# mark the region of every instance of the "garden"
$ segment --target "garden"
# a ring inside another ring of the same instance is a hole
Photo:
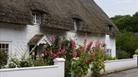
[[[94,42],[95,41],[88,42],[87,39],[84,39],[84,41],[83,45],[77,45],[75,41],[73,40],[68,40],[65,38],[61,38],[55,35],[53,35],[49,37],[50,41],[53,44],[41,44],[32,49],[31,53],[30,51],[30,56],[26,58],[26,57],[19,59],[13,57],[8,59],[8,56],[8,55],[1,50],[0,53],[0,68],[19,68],[28,67],[45,66],[54,65],[54,59],[59,58],[64,58],[65,60],[65,77],[82,77],[88,74],[88,69],[93,72],[91,75],[91,77],[100,77],[101,75],[101,70],[105,71],[105,65],[104,61],[108,59],[114,59],[109,56],[109,57],[106,56],[104,50],[105,52],[105,44],[98,40]],[[7,59],[8,60],[8,64],[7,61]],[[137,54],[137,51],[136,52]]]

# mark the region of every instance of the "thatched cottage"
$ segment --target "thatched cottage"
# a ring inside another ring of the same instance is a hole
[[[102,10],[94,1],[95,0],[0,0],[0,49],[4,49],[8,54],[10,56],[15,56],[15,55],[19,57],[27,52],[27,54],[30,50],[30,47],[34,45],[39,44],[42,39],[47,39],[46,35],[52,33],[57,33],[62,36],[67,36],[71,34],[71,37],[75,37],[72,35],[74,34],[77,39],[76,41],[81,44],[82,40],[86,38],[90,41],[98,39],[105,42],[107,45],[107,53],[113,56],[117,56],[116,55],[115,35],[118,30],[110,20],[108,17]]]

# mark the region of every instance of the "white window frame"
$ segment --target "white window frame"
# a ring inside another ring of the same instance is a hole
[[[74,24],[74,31],[77,32],[77,25],[78,27],[77,22],[74,18],[74,22],[73,20]]]
[[[42,14],[38,12],[33,12],[32,16],[33,14],[33,18],[32,23],[35,25],[40,25],[42,22]]]
[[[106,49],[106,55],[111,56],[112,56],[112,49]]]

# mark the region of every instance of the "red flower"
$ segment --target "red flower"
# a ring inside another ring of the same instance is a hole
[[[75,41],[72,40],[71,42],[71,46],[72,48],[76,48],[76,44]]]
[[[81,52],[78,51],[77,53],[77,57],[80,57],[81,56]]]

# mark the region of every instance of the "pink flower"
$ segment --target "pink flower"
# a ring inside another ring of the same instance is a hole
[[[62,52],[60,51],[58,51],[57,54],[58,57],[62,56]]]
[[[86,47],[87,41],[87,39],[84,39],[84,47]]]
[[[101,44],[99,40],[97,41],[96,42],[96,48],[99,49]]]
[[[58,42],[58,48],[61,49],[62,48],[62,44],[60,39]]]
[[[76,44],[75,41],[72,40],[71,42],[71,46],[73,49],[76,48]]]
[[[54,43],[55,37],[53,33],[52,33],[50,37],[51,44],[52,43]]]
[[[89,51],[90,50],[93,43],[94,42],[90,42],[87,46],[87,50]]]
[[[61,51],[62,55],[65,51],[65,50],[64,47]]]
[[[77,57],[77,52],[75,52],[77,51],[73,52],[73,57]]]
[[[51,57],[56,58],[57,58],[57,55],[55,54],[51,51],[50,54]]]

